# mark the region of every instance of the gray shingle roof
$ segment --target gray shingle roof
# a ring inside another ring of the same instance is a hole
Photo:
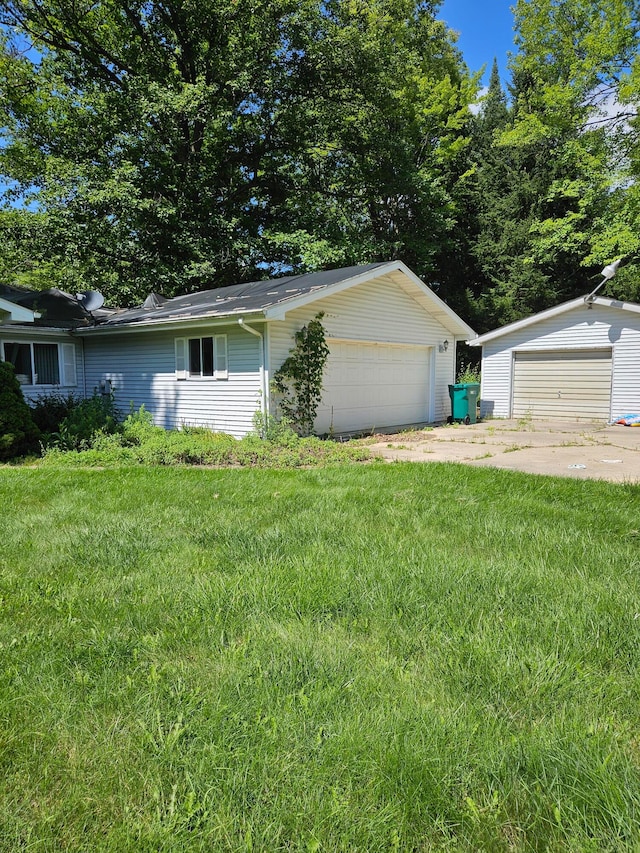
[[[94,321],[92,315],[72,296],[56,288],[40,291],[35,291],[9,285],[0,284],[0,296],[8,301],[37,312],[42,315],[28,326],[61,328],[67,330],[83,326],[90,326]]]
[[[330,286],[387,265],[383,262],[304,274],[229,286],[176,297],[162,302],[155,293],[153,298],[147,298],[144,307],[119,311],[100,323],[100,327],[111,327],[123,325],[132,325],[162,320],[184,320],[201,317],[212,317],[256,313],[298,297]]]

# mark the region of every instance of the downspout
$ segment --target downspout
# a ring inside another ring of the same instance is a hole
[[[261,402],[261,409],[263,421],[263,428],[266,428],[266,423],[268,408],[267,390],[265,380],[265,353],[264,351],[265,343],[263,334],[252,327],[245,324],[243,318],[238,318],[238,324],[241,328],[259,338],[260,342],[260,380]]]

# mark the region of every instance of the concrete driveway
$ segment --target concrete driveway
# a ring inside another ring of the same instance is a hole
[[[573,422],[545,421],[488,420],[472,425],[455,424],[429,427],[388,435],[376,435],[363,440],[374,453],[389,460],[458,462],[466,464],[582,479],[599,479],[617,482],[640,483],[640,428]]]

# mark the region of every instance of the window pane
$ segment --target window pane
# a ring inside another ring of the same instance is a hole
[[[200,339],[189,339],[189,372],[193,375],[201,375],[201,362],[200,343]]]
[[[59,375],[58,348],[57,344],[34,344],[35,380],[35,384],[48,385],[52,385],[59,384],[60,379]]]
[[[202,338],[202,374],[205,376],[213,376],[214,370],[213,341],[212,337]]]
[[[29,344],[13,342],[4,342],[4,359],[14,365],[16,376],[21,384],[32,384],[31,353]]]

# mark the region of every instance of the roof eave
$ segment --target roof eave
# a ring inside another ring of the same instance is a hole
[[[514,322],[481,335],[467,340],[466,343],[471,346],[480,346],[506,335],[525,328],[534,324],[566,312],[584,303],[586,297],[581,296],[575,299]]]
[[[466,341],[469,346],[480,346],[514,332],[574,309],[583,305],[590,307],[595,304],[607,307],[630,311],[634,313],[640,313],[640,304],[622,301],[607,297],[599,296],[592,297],[588,294],[574,299],[505,326]]]
[[[9,315],[10,323],[32,323],[37,319],[41,317],[40,313],[0,297],[0,313],[5,313]]]
[[[474,330],[467,324],[416,275],[402,261],[390,261],[358,275],[350,277],[302,295],[288,298],[266,309],[264,314],[268,320],[284,320],[289,312],[309,304],[320,299],[337,294],[343,291],[395,272],[400,272],[421,290],[440,314],[438,318],[455,337],[465,338],[475,334]]]
[[[227,314],[209,313],[180,319],[173,318],[152,319],[115,324],[106,323],[80,329],[76,329],[74,333],[84,337],[99,334],[133,333],[138,330],[159,329],[174,330],[195,327],[200,323],[205,323],[209,325],[228,325],[236,322],[241,316],[244,320],[255,321],[265,321],[265,312],[249,311],[251,312],[235,311]]]

